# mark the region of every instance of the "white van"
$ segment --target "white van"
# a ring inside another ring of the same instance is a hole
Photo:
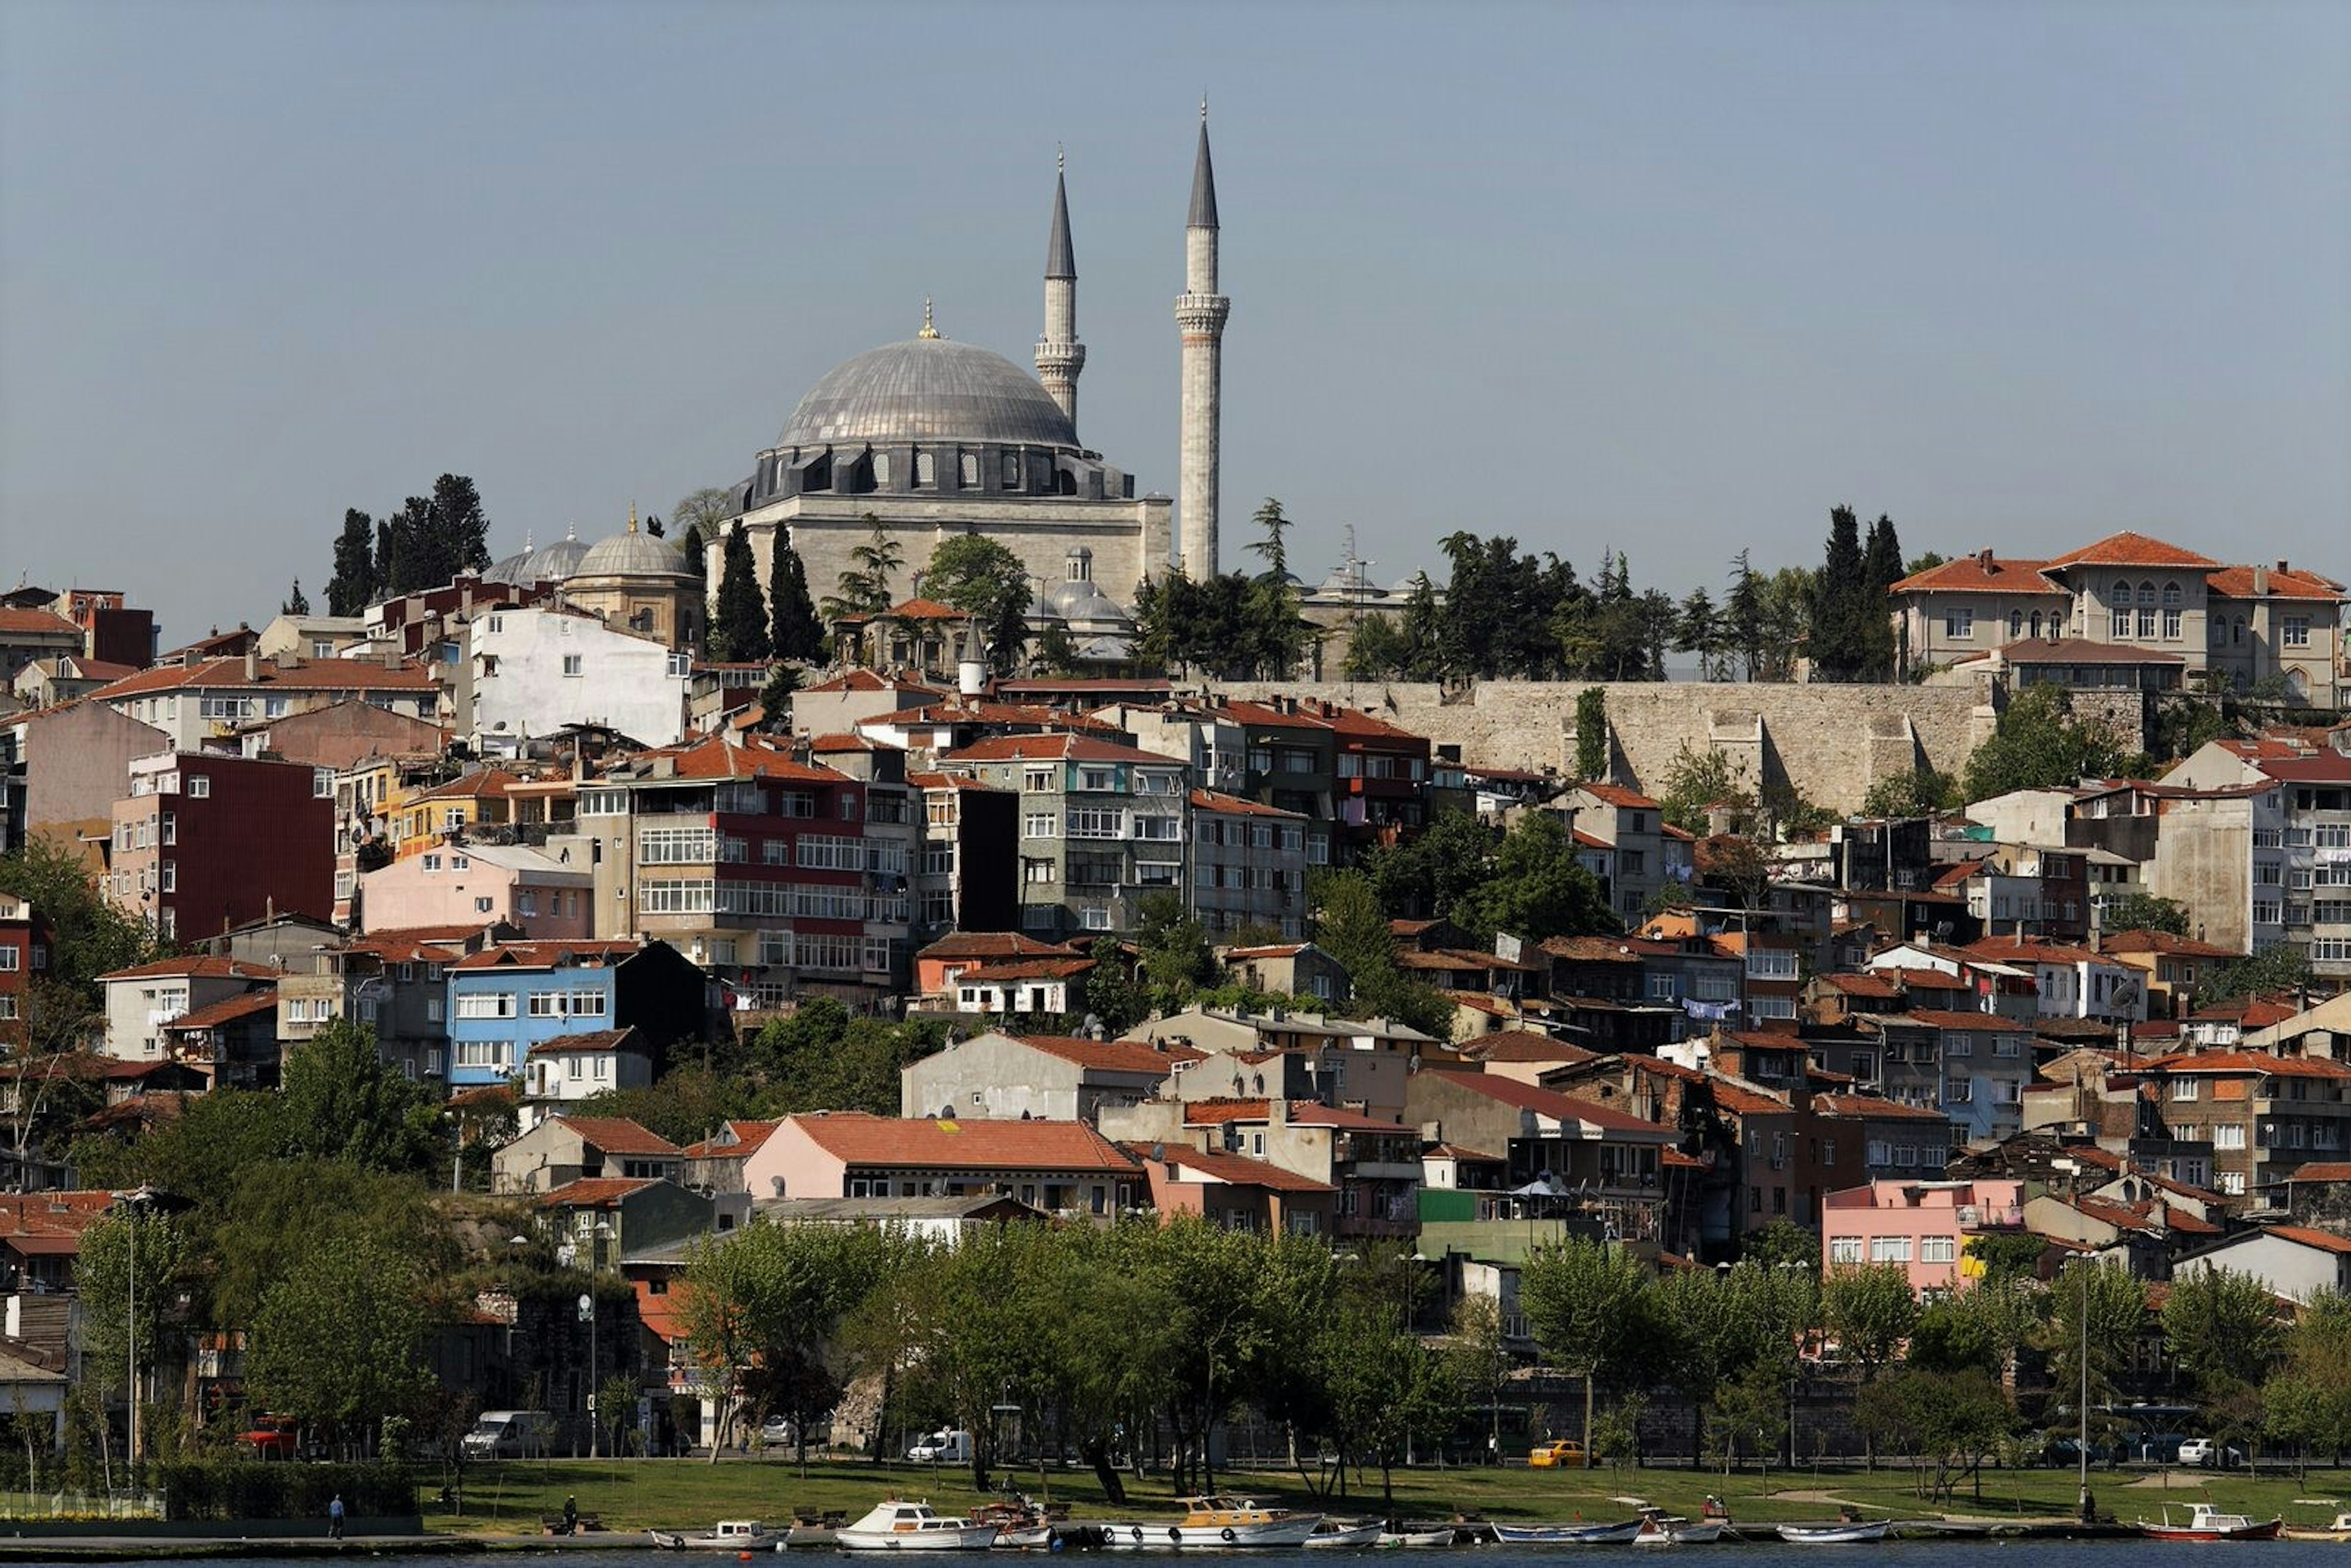
[[[927,1435],[911,1446],[906,1452],[907,1459],[918,1462],[950,1463],[968,1463],[973,1455],[973,1438],[970,1431],[941,1429]]]
[[[543,1457],[548,1452],[555,1431],[552,1415],[544,1411],[492,1410],[483,1412],[473,1427],[460,1440],[465,1458],[479,1459]]]

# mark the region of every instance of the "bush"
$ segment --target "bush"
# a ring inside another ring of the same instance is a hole
[[[411,1516],[418,1512],[414,1482],[407,1466],[396,1464],[305,1464],[248,1460],[170,1462],[156,1467],[156,1488],[163,1501],[164,1517],[172,1521],[324,1520],[333,1497],[340,1496],[351,1518]]]

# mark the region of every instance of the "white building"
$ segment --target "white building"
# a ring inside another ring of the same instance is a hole
[[[577,725],[604,726],[650,746],[674,745],[682,738],[687,716],[692,659],[651,637],[612,629],[595,618],[561,611],[534,608],[492,611],[471,623],[469,671],[472,735],[484,754],[517,754],[528,738]]]

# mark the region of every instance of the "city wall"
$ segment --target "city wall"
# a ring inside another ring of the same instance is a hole
[[[1996,724],[1998,709],[1989,682],[1959,686],[1665,683],[1604,683],[1614,780],[1655,794],[1680,750],[1721,749],[1763,787],[1793,785],[1810,800],[1837,811],[1856,811],[1872,783],[1925,766],[1955,775]],[[1361,682],[1217,684],[1220,695],[1261,701],[1281,695],[1322,699],[1368,712],[1440,744],[1458,745],[1463,761],[1474,766],[1573,772],[1576,752],[1575,700],[1593,683],[1499,681],[1459,686],[1372,681]],[[2137,694],[2078,694],[2076,713],[2099,716],[2133,738],[2141,734],[2141,703]]]

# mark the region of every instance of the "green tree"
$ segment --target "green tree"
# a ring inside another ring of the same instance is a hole
[[[1110,1034],[1121,1034],[1151,1015],[1152,993],[1148,984],[1129,975],[1121,945],[1114,937],[1098,937],[1088,950],[1095,964],[1086,979],[1084,1007]]]
[[[704,541],[717,537],[740,512],[734,491],[724,487],[705,486],[693,490],[674,503],[669,516],[670,524]]]
[[[1561,817],[1550,811],[1529,811],[1504,836],[1492,855],[1492,874],[1479,886],[1458,898],[1447,914],[1485,948],[1498,934],[1514,935],[1532,944],[1548,938],[1614,932],[1622,928],[1598,883],[1578,860],[1575,844]]]
[[[1749,551],[1743,549],[1733,558],[1729,591],[1723,606],[1720,632],[1727,653],[1738,656],[1743,679],[1756,681],[1764,664],[1766,633],[1763,598],[1758,578],[1751,569]]]
[[[2168,1352],[2179,1366],[2190,1374],[2208,1397],[2234,1389],[2258,1385],[2269,1374],[2286,1343],[2286,1329],[2268,1288],[2255,1276],[2221,1268],[2209,1268],[2175,1275],[2160,1313]]]
[[[1980,801],[2017,789],[2071,786],[2084,778],[2110,776],[2124,758],[2105,727],[2075,718],[2069,692],[2062,686],[2046,683],[2030,686],[2013,698],[2000,717],[1994,734],[1976,749],[1966,765],[1964,789],[1967,800]]]
[[[1721,619],[1708,591],[1702,587],[1693,589],[1679,606],[1673,644],[1677,651],[1698,654],[1698,675],[1702,681],[1720,678],[1719,662],[1723,650]]]
[[[1576,737],[1576,778],[1581,782],[1606,782],[1610,776],[1611,735],[1608,724],[1605,690],[1600,686],[1585,687],[1577,696],[1575,708]]]
[[[1779,1365],[1793,1343],[1786,1321],[1790,1314],[1789,1292],[1771,1270],[1750,1260],[1725,1270],[1676,1269],[1661,1274],[1644,1306],[1652,1346],[1665,1380],[1687,1402],[1693,1415],[1691,1464],[1695,1469],[1701,1459],[1704,1411],[1720,1388],[1762,1361]]]
[[[328,613],[338,616],[360,615],[378,599],[375,556],[376,524],[369,513],[348,508],[333,552],[334,570],[327,590]]]
[[[1602,1371],[1628,1354],[1642,1331],[1644,1317],[1640,1306],[1648,1283],[1647,1271],[1634,1255],[1618,1247],[1572,1237],[1560,1244],[1537,1248],[1528,1255],[1521,1270],[1520,1301],[1533,1336],[1549,1360],[1584,1383],[1583,1446],[1589,1454],[1592,1438],[1594,1382]]]
[[[2105,908],[2100,924],[2106,932],[2143,931],[2158,932],[2183,937],[2189,935],[2189,912],[2185,906],[2175,900],[2142,892],[2127,894],[2111,901]]]
[[[1387,1017],[1440,1038],[1450,1038],[1451,1006],[1433,989],[1408,977],[1395,958],[1394,936],[1368,874],[1358,869],[1324,871],[1309,884],[1314,909],[1314,942],[1341,964],[1350,977],[1349,1017]]]
[[[1742,1242],[1741,1255],[1767,1269],[1795,1268],[1817,1271],[1820,1266],[1820,1243],[1817,1237],[1792,1220],[1779,1217],[1761,1228],[1748,1232]]]
[[[1891,775],[1875,781],[1865,795],[1862,810],[1864,816],[1890,818],[1938,815],[1956,809],[1961,803],[1955,779],[1930,768],[1920,767],[1901,774]]]
[[[1814,580],[1809,619],[1809,650],[1815,680],[1846,682],[1865,678],[1874,650],[1864,555],[1856,514],[1849,506],[1834,507],[1823,566]]]
[[[1936,1500],[1950,1499],[1961,1477],[1972,1477],[1980,1500],[1981,1463],[2015,1427],[2015,1412],[2001,1387],[1980,1368],[1952,1372],[1905,1371],[1863,1390],[1856,1401],[1856,1422],[1873,1445],[1915,1455],[1918,1467],[1918,1496]]]
[[[420,1172],[437,1164],[442,1151],[437,1109],[424,1087],[389,1068],[380,1056],[372,1029],[339,1017],[288,1051],[282,1074],[290,1153],[346,1161],[370,1169]]]
[[[310,604],[301,589],[298,578],[293,580],[288,596],[281,604],[281,613],[289,616],[308,616],[310,612]]]
[[[772,653],[768,612],[758,580],[756,558],[745,527],[738,520],[726,535],[723,555],[724,566],[710,627],[709,641],[712,656],[723,663],[764,663]]]
[[[434,1383],[421,1353],[430,1321],[416,1260],[385,1241],[364,1235],[340,1234],[322,1239],[266,1288],[246,1343],[247,1382],[258,1403],[328,1427],[347,1452],[365,1452],[388,1416],[418,1412]]]
[[[1438,811],[1420,834],[1373,851],[1364,862],[1384,914],[1399,918],[1447,918],[1494,876],[1494,855],[1501,835],[1468,811],[1447,810]]]
[[[1856,612],[1866,633],[1864,679],[1882,682],[1893,680],[1897,652],[1890,597],[1891,587],[1906,575],[1898,538],[1890,516],[1883,515],[1868,529],[1862,566],[1862,592],[1856,602]]]
[[[825,637],[807,585],[804,565],[785,529],[778,528],[774,534],[768,598],[771,616],[770,655],[778,659],[816,664],[825,656]]]
[[[1846,1358],[1859,1364],[1864,1383],[1873,1381],[1895,1358],[1918,1320],[1918,1304],[1911,1291],[1906,1269],[1896,1264],[1863,1264],[1829,1270],[1821,1285],[1823,1330],[1837,1343]]]
[[[2332,1291],[2319,1292],[2307,1301],[2285,1337],[2281,1361],[2262,1390],[2270,1435],[2294,1446],[2305,1461],[2312,1453],[2329,1455],[2339,1468],[2343,1454],[2351,1448],[2351,1298]]]
[[[203,1291],[213,1323],[232,1331],[255,1322],[272,1283],[291,1272],[298,1262],[331,1237],[371,1240],[388,1246],[416,1266],[423,1279],[448,1279],[460,1266],[459,1248],[450,1223],[418,1176],[392,1174],[333,1157],[266,1158],[247,1163],[192,1216],[206,1264]]]
[[[1746,778],[1744,768],[1718,748],[1692,751],[1685,741],[1667,768],[1659,801],[1665,821],[1701,838],[1711,832],[1711,809],[1723,804],[1733,809],[1732,831],[1753,831],[1758,804],[1751,782]]]
[[[1137,921],[1134,936],[1141,972],[1153,987],[1155,1003],[1164,1010],[1180,1010],[1195,989],[1215,979],[1215,962],[1200,921],[1187,912],[1181,895],[1164,891],[1144,894],[1136,904]]]
[[[2120,1263],[2075,1261],[2068,1262],[2053,1283],[2051,1293],[2053,1311],[2046,1334],[2052,1384],[2069,1405],[2079,1396],[2085,1360],[2092,1404],[2112,1399],[2116,1375],[2128,1364],[2132,1350],[2148,1325],[2147,1288]]]
[[[2297,991],[2309,984],[2312,972],[2304,948],[2282,943],[2248,956],[2226,961],[2207,970],[2195,996],[2199,1006],[2210,1006],[2246,995],[2267,995]]]
[[[1791,1355],[1759,1360],[1737,1377],[1725,1381],[1716,1389],[1708,1423],[1709,1435],[1722,1456],[1726,1475],[1745,1454],[1758,1458],[1767,1478],[1770,1465],[1789,1436]]]
[[[109,1393],[124,1392],[133,1365],[140,1373],[141,1404],[158,1396],[165,1351],[185,1329],[172,1305],[183,1288],[193,1281],[199,1260],[185,1226],[178,1217],[159,1208],[124,1207],[110,1211],[84,1231],[73,1268],[84,1380]]]
[[[977,622],[986,643],[991,673],[1001,678],[1011,675],[1019,670],[1029,632],[1026,616],[1035,593],[1024,563],[1010,549],[995,540],[975,533],[952,536],[936,546],[922,580],[925,595],[970,614]]]

